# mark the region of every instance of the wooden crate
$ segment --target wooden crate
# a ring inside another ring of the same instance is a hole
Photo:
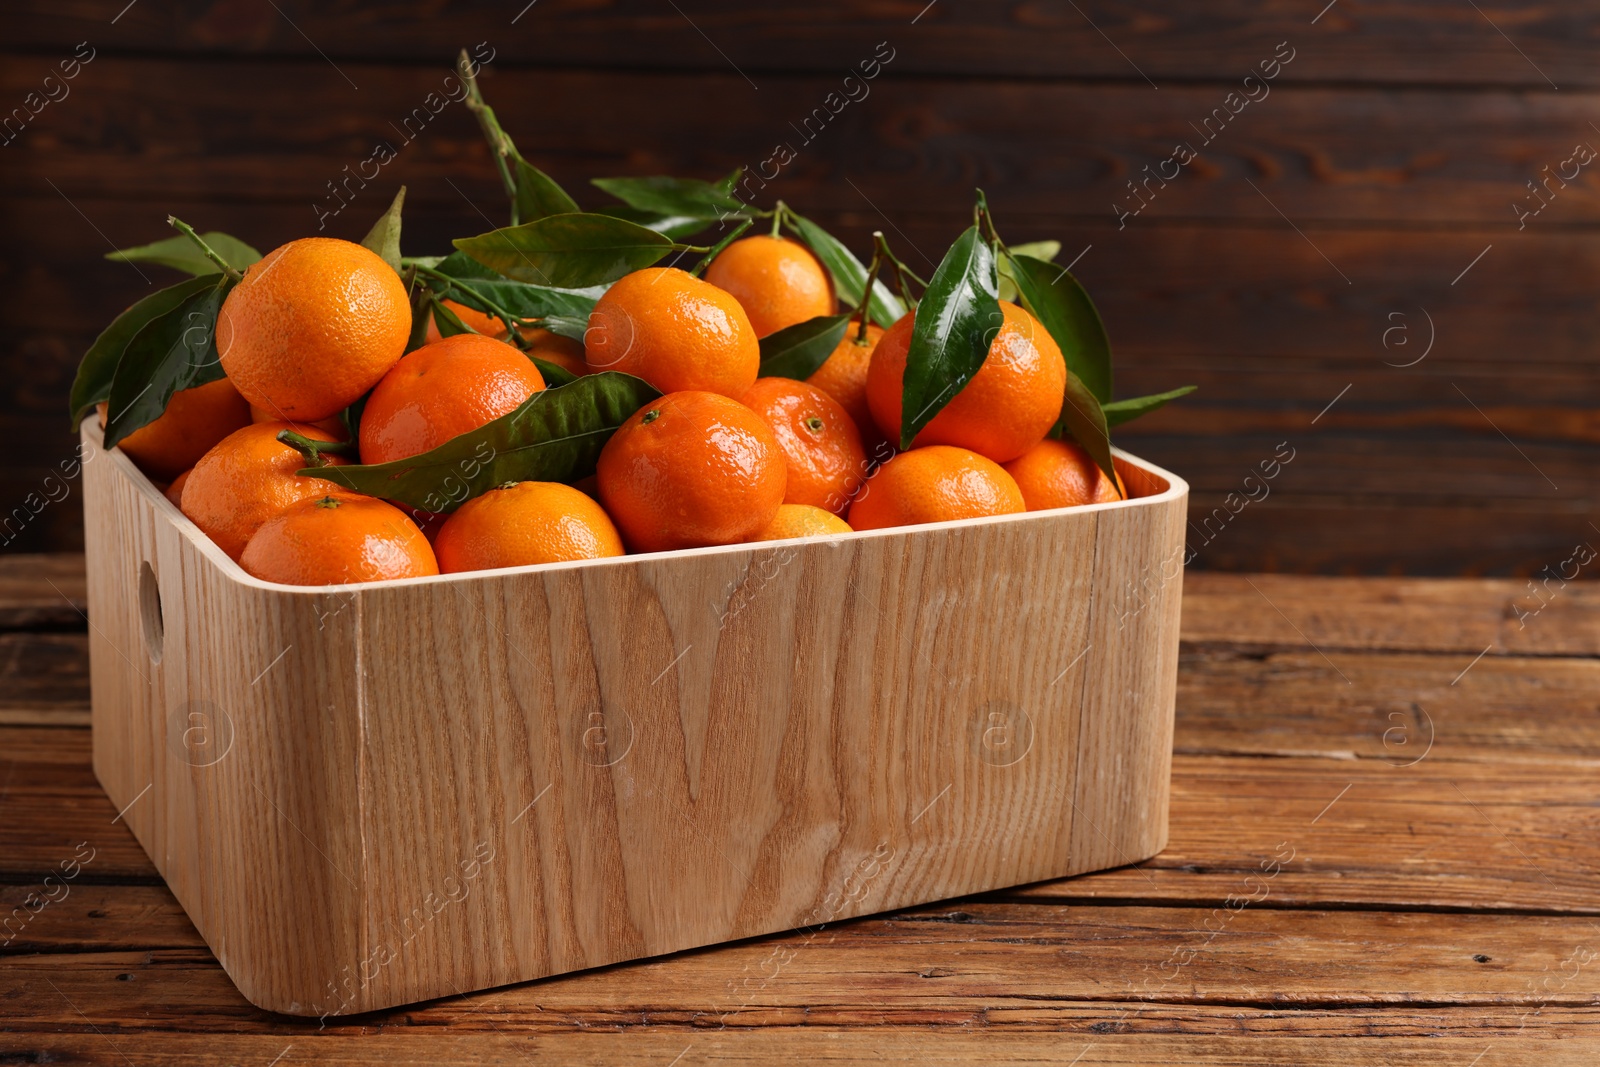
[[[798,542],[737,546],[325,589],[278,586],[251,579],[208,540],[118,451],[104,453],[92,419],[83,434],[95,774],[239,990],[259,1007],[300,1016],[353,1013],[1133,862],[1158,853],[1166,837],[1187,485],[1127,454],[1117,460],[1134,501]],[[729,1011],[745,1004],[765,975],[726,990]]]

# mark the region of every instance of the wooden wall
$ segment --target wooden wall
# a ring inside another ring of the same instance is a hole
[[[503,201],[473,121],[453,103],[408,142],[402,122],[443,84],[456,49],[483,41],[495,51],[483,84],[526,153],[579,194],[590,175],[669,173],[710,177],[765,159],[784,141],[799,154],[768,189],[859,244],[881,227],[913,263],[935,260],[969,215],[972,187],[982,185],[1012,240],[1058,238],[1103,311],[1119,358],[1119,396],[1196,383],[1199,394],[1122,432],[1121,443],[1191,480],[1197,567],[1357,573],[1533,573],[1600,539],[1595,304],[1600,285],[1598,162],[1572,164],[1576,145],[1600,145],[1600,19],[1533,2],[1285,2],[875,0],[781,5],[719,0],[308,3],[303,0],[33,0],[8,12],[1,35],[0,110],[19,106],[84,41],[95,56],[0,153],[0,316],[8,454],[0,474],[0,507],[19,507],[74,446],[62,410],[75,359],[101,325],[165,276],[100,259],[105,250],[164,237],[167,212],[267,247],[314,232],[327,187],[387,139],[400,153],[325,232],[358,238],[402,182],[409,186],[407,251],[421,254],[504,221]],[[8,548],[66,548],[79,544],[80,506],[73,496],[12,527]],[[860,61],[893,50],[877,79],[808,143],[795,128]],[[1207,143],[1196,129],[1264,62],[1293,54],[1248,104]],[[1201,527],[1263,460],[1293,449],[1265,498]],[[1137,213],[1130,187],[1182,142],[1200,152]]]

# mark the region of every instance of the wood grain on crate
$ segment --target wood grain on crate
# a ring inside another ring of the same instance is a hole
[[[240,998],[93,780],[87,731],[69,724],[87,691],[84,659],[47,686],[27,681],[30,659],[16,661],[13,678],[41,693],[46,726],[0,726],[0,901],[9,913],[83,840],[98,850],[66,898],[43,909],[0,955],[0,1052],[9,1058],[127,1065],[302,1062],[319,1058],[369,1064],[470,1064],[495,1056],[579,1063],[763,1063],[779,1057],[827,1062],[1029,1062],[1069,1064],[1361,1065],[1590,1064],[1600,1055],[1600,971],[1575,953],[1597,945],[1593,787],[1600,726],[1592,714],[1594,650],[1530,622],[1521,648],[1493,647],[1455,684],[1521,583],[1187,576],[1170,845],[1158,858],[1129,868],[709,950],[327,1023],[328,1028],[259,1011]],[[1388,712],[1414,703],[1435,715],[1436,743],[1423,761],[1404,767]],[[1297,850],[1260,899],[1233,913],[1228,901],[1285,841]],[[1578,583],[1564,628],[1592,624],[1600,609]],[[81,563],[67,557],[16,561],[50,567],[64,590]],[[1261,619],[1259,586],[1305,634]],[[36,592],[0,596],[0,614],[40,610]],[[1337,628],[1333,609],[1365,623]],[[1324,647],[1348,685],[1305,639]]]
[[[519,573],[493,572],[327,591],[267,586],[239,572],[119,453],[103,453],[93,419],[84,422],[95,772],[234,980],[254,1003],[297,1015],[347,1014],[1128,863],[1159,852],[1166,829],[1186,485],[1128,456],[1117,460],[1132,499],[1111,505],[796,543],[660,554]],[[184,747],[196,728],[219,739],[201,752]]]

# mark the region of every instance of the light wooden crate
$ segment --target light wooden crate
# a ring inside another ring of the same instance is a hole
[[[325,589],[278,586],[251,579],[208,540],[118,451],[103,453],[92,418],[83,427],[95,773],[240,992],[260,1007],[301,1016],[353,1013],[1134,862],[1165,846],[1187,489],[1181,479],[1125,454],[1117,460],[1135,500],[1054,512],[854,534],[825,540],[725,547]]]

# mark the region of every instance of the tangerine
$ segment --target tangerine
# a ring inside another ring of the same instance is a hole
[[[786,504],[806,504],[842,515],[864,479],[867,469],[866,458],[857,428],[843,407],[825,392],[811,384],[780,377],[761,377],[744,395],[741,402],[757,414],[773,431],[787,466]]]
[[[1119,476],[1114,484],[1081,447],[1074,443],[1046,439],[1016,459],[1002,465],[1017,483],[1029,510],[1034,511],[1116,501],[1124,498],[1125,493]]]
[[[760,362],[759,342],[744,310],[730,294],[677,268],[649,268],[628,274],[611,286],[591,311],[585,342],[586,367],[592,372],[614,370],[636,375],[664,393],[684,391],[710,391],[736,399],[755,382]]]
[[[703,390],[670,393],[636,412],[613,435],[602,450],[596,470],[601,502],[620,530],[627,545],[635,551],[657,551],[744,542],[769,525],[784,499],[787,476],[783,453],[772,430],[754,412],[728,397]]]
[[[342,487],[324,479],[296,474],[308,462],[298,450],[277,440],[277,433],[290,428],[314,440],[333,442],[332,436],[317,430],[278,422],[246,425],[225,438],[204,455],[191,470],[182,492],[180,509],[231,558],[238,561],[251,537],[265,521],[297,501],[343,491]],[[329,456],[330,463],[343,463],[339,457]]]
[[[397,273],[374,252],[358,244],[337,239],[313,237],[290,241],[251,266],[223,301],[216,325],[216,343],[225,372],[248,402],[297,422],[313,422],[337,413],[370,390],[401,357],[411,334],[412,314],[406,290]]]
[[[434,547],[442,574],[624,555],[622,539],[603,507],[578,489],[561,483],[526,481],[502,485],[466,502],[447,519],[436,535]]]
[[[828,536],[852,532],[852,527],[830,511],[809,505],[785,503],[779,507],[771,523],[753,537],[752,541],[763,541]]]
[[[967,448],[1001,464],[1016,458],[1043,439],[1061,414],[1066,381],[1066,366],[1057,343],[1033,316],[1013,303],[1000,302],[1003,321],[978,372],[916,435],[912,447],[940,444]],[[892,442],[899,442],[902,418],[902,385],[914,324],[914,313],[908,313],[887,330],[873,352],[867,383],[868,401],[877,425]]]
[[[375,464],[408,458],[431,450],[514,410],[546,385],[536,366],[513,345],[477,334],[459,334],[419,348],[402,357],[374,388],[362,412],[359,430],[359,452],[364,463]]]
[[[262,580],[292,585],[336,585],[435,575],[440,572],[433,552],[418,526],[396,507],[375,498],[345,491],[297,501],[264,522],[249,540],[239,562],[248,573]]]
[[[807,246],[788,238],[761,235],[741,238],[722,250],[706,269],[705,281],[733,295],[745,311],[758,338],[815,317],[834,314],[835,299],[828,273]]]
[[[144,472],[156,480],[169,480],[193,466],[203,455],[224,438],[251,421],[248,405],[231,382],[226,377],[173,393],[163,413],[151,422],[123,438],[117,446]],[[105,427],[107,403],[97,404],[101,428]]]
[[[867,399],[867,381],[872,352],[885,330],[869,323],[864,341],[858,342],[859,323],[851,322],[844,338],[819,368],[805,380],[832,396],[851,416],[869,453],[879,451],[875,446],[882,440]]]
[[[932,445],[901,452],[877,469],[851,507],[848,524],[856,531],[1020,513],[1026,510],[1024,498],[1014,479],[999,465],[976,452],[952,446]]]

